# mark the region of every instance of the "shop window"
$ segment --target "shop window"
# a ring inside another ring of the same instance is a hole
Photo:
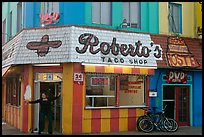
[[[17,7],[17,32],[19,32],[22,28],[22,2],[18,2]]]
[[[135,106],[144,105],[145,101],[144,86],[144,76],[136,75],[121,75],[120,78],[120,95],[119,106]]]
[[[9,77],[6,82],[6,104],[9,104],[15,106],[20,106],[21,89],[21,82],[20,77]]]
[[[139,106],[144,106],[145,102],[145,89],[144,87],[145,83],[144,76],[136,75],[121,75],[111,74],[91,73],[86,73],[86,78],[85,76],[86,84],[86,108],[93,107],[118,107]]]
[[[168,15],[169,31],[169,32],[178,33],[182,33],[182,19],[181,14],[182,16],[181,9],[181,4],[171,3],[169,1],[168,11],[169,11]]]
[[[139,2],[122,2],[122,14],[123,20],[126,19],[128,26],[128,27],[135,28],[140,28],[141,16],[141,3]]]
[[[92,2],[92,23],[96,24],[100,24],[111,25],[111,19],[112,21],[111,13],[112,15],[111,11],[112,9],[111,5],[111,2]]]
[[[47,14],[48,13],[49,14],[53,12],[59,12],[59,2],[41,2],[41,14]]]
[[[110,74],[88,74],[87,72],[86,77],[86,106],[89,107],[102,107],[115,106],[115,102],[116,100],[115,95],[116,97],[116,90],[115,92],[116,86],[115,88],[116,84],[115,85],[116,80],[115,76]]]

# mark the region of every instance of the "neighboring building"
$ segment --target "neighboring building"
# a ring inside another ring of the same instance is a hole
[[[64,134],[72,134],[102,132],[115,132],[136,130],[136,122],[138,117],[145,113],[140,107],[152,106],[156,106],[160,109],[164,106],[165,102],[163,98],[163,94],[165,86],[174,86],[165,82],[167,70],[175,70],[167,64],[169,60],[166,56],[167,44],[167,39],[170,34],[160,20],[163,15],[164,22],[166,22],[165,14],[160,15],[163,3],[153,2],[47,2],[21,2],[22,9],[17,11],[19,3],[9,2],[4,2],[2,8],[6,9],[10,7],[8,11],[3,12],[2,24],[3,32],[11,36],[15,36],[9,41],[7,36],[2,35],[2,39],[5,43],[2,48],[2,116],[4,120],[18,128],[24,132],[28,132],[32,130],[38,130],[38,119],[39,105],[26,105],[23,101],[27,95],[31,95],[32,100],[39,98],[41,91],[51,89],[50,95],[55,95],[59,92],[62,92],[60,99],[54,102],[53,113],[53,127],[55,132],[60,132]],[[202,54],[201,40],[194,38],[195,33],[191,33],[185,28],[181,27],[182,33],[185,37],[184,39],[190,51],[196,57],[188,58],[187,65],[189,65],[189,61],[194,62],[197,72],[190,68],[187,73],[188,77],[187,84],[181,86],[189,86],[188,90],[190,95],[189,104],[189,111],[188,116],[191,126],[202,125],[198,122],[202,119],[201,105],[201,96],[202,87],[198,80],[202,81],[200,74],[202,74],[202,65],[201,52]],[[21,25],[16,25],[16,12],[21,14]],[[152,96],[152,90],[157,90],[157,97]],[[186,45],[182,45],[185,55],[187,54]],[[190,7],[183,4],[181,9]],[[175,114],[179,113],[176,107]],[[169,30],[175,31],[173,27]],[[183,20],[181,24],[186,24]],[[197,49],[193,48],[195,46],[199,47]],[[192,56],[189,52],[187,56]],[[199,98],[196,103],[195,98]],[[200,106],[196,108],[198,102]],[[180,115],[175,115],[175,119]],[[181,84],[173,84],[177,86]],[[168,57],[171,57],[171,52]],[[186,74],[185,70],[182,71]]]
[[[160,109],[166,105],[168,105],[167,110],[167,114],[168,116],[176,119],[179,123],[179,125],[190,126],[202,126],[202,102],[201,104],[202,96],[202,39],[198,38],[199,37],[197,31],[198,25],[202,29],[201,9],[198,5],[198,2],[161,2],[159,7],[160,19],[160,23],[159,27],[161,36],[152,37],[153,41],[157,42],[162,45],[164,56],[163,61],[166,60],[164,64],[164,61],[160,66],[158,63],[158,68],[155,72],[155,75],[151,79],[150,89],[157,92],[157,97],[150,98],[150,102],[151,106],[156,106]],[[201,34],[202,37],[202,31]]]

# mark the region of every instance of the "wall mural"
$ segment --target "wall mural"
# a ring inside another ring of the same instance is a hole
[[[49,47],[56,48],[60,47],[62,43],[60,40],[54,41],[49,41],[49,37],[48,35],[44,35],[41,40],[40,42],[29,42],[26,46],[28,49],[33,50],[37,50],[38,58],[39,56],[42,57],[44,56],[49,53],[47,52],[50,52],[49,49]]]

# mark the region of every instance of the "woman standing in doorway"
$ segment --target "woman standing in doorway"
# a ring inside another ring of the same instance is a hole
[[[48,120],[48,133],[51,134],[52,134],[52,118],[51,103],[53,101],[60,97],[61,93],[59,92],[57,96],[53,98],[49,98],[45,92],[44,91],[41,95],[41,98],[34,101],[31,101],[25,100],[26,103],[32,103],[30,104],[40,103],[39,119],[39,129],[38,134],[42,134],[40,133],[44,130],[45,120],[45,116],[47,116]]]

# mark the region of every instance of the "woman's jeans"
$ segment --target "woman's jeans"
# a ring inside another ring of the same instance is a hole
[[[51,134],[52,134],[52,112],[47,112],[47,113],[40,111],[39,116],[39,134],[44,130],[45,122],[45,116],[47,116],[48,120],[48,133]]]

